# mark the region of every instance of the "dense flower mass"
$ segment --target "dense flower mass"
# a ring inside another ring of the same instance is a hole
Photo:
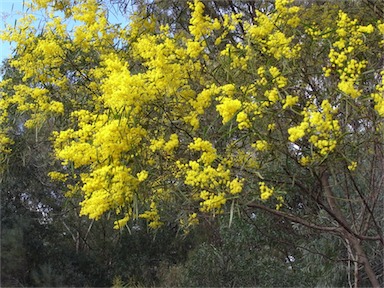
[[[95,1],[81,0],[61,6],[50,0],[34,0],[31,10],[43,9],[49,16],[46,25],[39,33],[31,24],[34,19],[29,15],[0,35],[2,39],[15,42],[17,56],[9,62],[22,76],[22,82],[14,86],[8,79],[0,83],[0,161],[9,153],[12,142],[8,129],[8,112],[14,110],[25,115],[24,127],[33,129],[62,118],[52,135],[54,157],[62,163],[62,171],[52,171],[51,177],[66,184],[68,195],[81,195],[81,214],[96,219],[109,212],[116,213],[115,229],[123,228],[131,219],[145,218],[153,229],[163,225],[167,205],[178,203],[187,213],[178,215],[181,224],[187,227],[198,223],[197,216],[204,212],[219,214],[225,212],[227,202],[242,204],[248,201],[258,201],[278,209],[284,208],[284,197],[289,191],[292,183],[285,183],[268,172],[272,162],[277,161],[280,166],[292,161],[288,169],[305,169],[328,159],[342,161],[353,172],[361,162],[347,157],[346,149],[351,146],[351,126],[368,122],[368,115],[374,114],[376,133],[383,134],[384,100],[384,70],[364,57],[370,48],[379,51],[375,59],[382,57],[384,26],[381,22],[363,25],[340,10],[337,21],[331,24],[313,23],[300,16],[303,11],[290,0],[276,0],[272,11],[257,11],[253,22],[242,21],[242,14],[230,13],[219,19],[204,14],[204,2],[196,0],[190,3],[191,17],[188,31],[174,32],[167,26],[156,26],[155,19],[133,15],[129,28],[109,24],[105,9]],[[76,25],[69,31],[65,22],[76,20]],[[240,26],[243,30],[242,37],[227,38],[239,31]],[[364,86],[370,81],[376,85],[372,88]],[[309,54],[312,62],[304,63]]]

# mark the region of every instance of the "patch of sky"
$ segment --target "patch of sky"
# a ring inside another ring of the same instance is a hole
[[[6,25],[16,25],[17,20],[21,17],[20,11],[24,10],[24,0],[0,0],[0,15],[1,23],[0,30],[6,29]],[[6,58],[10,57],[12,53],[11,43],[0,40],[0,60],[1,62]]]

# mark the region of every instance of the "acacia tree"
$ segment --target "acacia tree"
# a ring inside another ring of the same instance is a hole
[[[132,17],[129,27],[108,24],[104,7],[95,1],[36,1],[31,4],[31,10],[43,9],[49,17],[44,27],[38,30],[31,25],[33,15],[29,14],[15,27],[3,33],[2,38],[16,43],[16,56],[10,64],[23,75],[24,84],[12,85],[12,79],[1,82],[1,149],[4,160],[9,152],[9,111],[15,109],[30,117],[24,124],[27,129],[58,122],[52,135],[55,158],[62,162],[62,170],[49,173],[53,179],[62,181],[67,185],[69,197],[81,197],[81,214],[97,220],[106,213],[116,217],[115,228],[120,229],[140,218],[147,219],[149,226],[155,229],[168,221],[177,221],[186,232],[206,214],[217,215],[228,212],[233,216],[236,208],[261,209],[312,229],[333,234],[344,240],[349,252],[349,260],[355,263],[355,284],[366,277],[372,286],[379,287],[382,281],[381,253],[384,242],[380,214],[383,204],[383,118],[384,114],[383,45],[384,24],[371,18],[360,21],[333,7],[322,13],[320,7],[301,8],[286,0],[277,1],[268,9],[255,10],[253,21],[246,21],[241,13],[224,12],[217,18],[204,15],[204,4],[198,1],[189,4],[191,16],[188,29],[174,29],[166,25],[156,25],[156,19],[140,10]],[[77,21],[71,30],[66,28],[65,22],[71,19]],[[243,31],[241,37],[236,37],[236,31]],[[360,275],[360,266],[364,266],[364,274]]]

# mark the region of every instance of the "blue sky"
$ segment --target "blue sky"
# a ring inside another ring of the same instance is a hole
[[[0,28],[2,31],[5,27],[4,23],[13,24],[14,24],[15,20],[19,18],[21,16],[16,12],[21,11],[22,11],[23,7],[23,0],[0,0]],[[0,40],[0,61],[1,61],[5,58],[11,54],[11,51],[9,43]]]

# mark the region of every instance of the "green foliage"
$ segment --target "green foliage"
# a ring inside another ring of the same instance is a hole
[[[228,227],[228,219],[222,219],[220,227],[220,245],[203,242],[190,252],[188,259],[182,267],[183,282],[181,286],[203,287],[307,287],[319,285],[338,286],[344,283],[339,277],[344,274],[336,273],[334,262],[325,260],[325,255],[314,257],[316,250],[306,246],[312,241],[318,246],[314,247],[322,252],[324,247],[318,240],[318,234],[302,236],[292,229],[288,235],[286,231],[288,224],[281,221],[274,221],[264,214],[258,212],[257,215],[253,214],[252,219],[247,220],[236,218],[231,227]],[[335,250],[326,252],[329,257],[337,257],[338,252]],[[328,241],[326,245],[332,245],[333,241]]]
[[[21,228],[17,227],[13,228],[9,228],[1,227],[1,279],[2,285],[7,286],[19,286],[23,280],[27,277],[27,273],[24,268],[27,267],[26,253],[26,249],[23,245],[23,234]]]
[[[35,287],[62,287],[63,285],[64,276],[58,271],[54,271],[51,265],[49,264],[42,264],[32,271],[31,276],[32,283],[33,283]]]

